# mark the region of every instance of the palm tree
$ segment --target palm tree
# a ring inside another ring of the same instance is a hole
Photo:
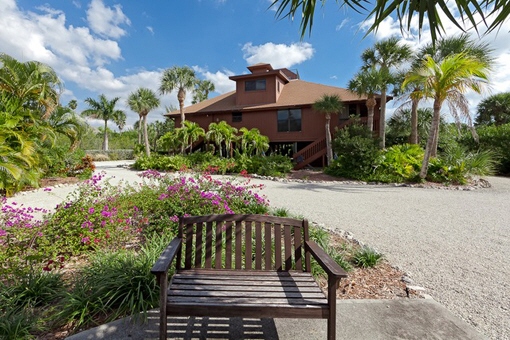
[[[440,18],[446,18],[460,29],[464,31],[463,25],[466,21],[478,32],[485,30],[477,29],[481,26],[487,27],[486,34],[501,27],[510,14],[510,3],[506,1],[489,0],[482,2],[475,0],[454,0],[454,6],[447,6],[445,1],[433,0],[427,2],[394,0],[381,0],[374,3],[373,8],[367,15],[366,19],[373,18],[373,23],[365,36],[372,32],[376,32],[385,19],[396,14],[400,23],[401,30],[410,30],[415,24],[414,18],[418,18],[418,31],[421,36],[424,19],[428,17],[428,23],[433,44],[444,31],[444,25]],[[303,38],[308,28],[310,34],[313,24],[313,19],[316,9],[317,0],[272,0],[271,8],[277,5],[276,17],[301,18],[300,30]],[[345,4],[359,12],[368,10],[367,2],[343,0],[336,2]],[[455,19],[459,11],[462,19],[460,23]],[[320,4],[325,5],[326,0],[322,0]]]
[[[85,133],[86,129],[86,123],[75,113],[71,107],[67,106],[58,106],[56,110],[53,111],[48,120],[49,125],[57,132],[67,137],[70,141],[70,146],[69,150],[73,151],[77,148],[82,137]]]
[[[131,110],[138,113],[139,117],[139,121],[143,121],[143,131],[145,150],[146,155],[150,157],[150,147],[148,138],[147,127],[147,116],[150,111],[156,108],[160,105],[160,101],[156,94],[151,90],[147,88],[139,88],[139,89],[131,93],[128,97],[127,103]],[[139,122],[138,134],[139,142],[140,144],[140,127],[141,127]]]
[[[125,124],[126,118],[126,114],[121,110],[115,109],[115,106],[120,98],[116,97],[109,101],[103,93],[99,97],[99,102],[89,97],[84,100],[89,105],[89,109],[82,112],[82,116],[89,117],[95,119],[104,120],[104,135],[102,148],[104,151],[108,151],[108,129],[107,127],[108,121],[112,121],[121,129]]]
[[[320,99],[316,100],[313,105],[313,109],[321,113],[325,114],[326,120],[325,126],[326,134],[327,161],[327,164],[330,165],[333,160],[333,155],[331,141],[331,133],[330,126],[331,114],[337,114],[343,109],[343,105],[341,100],[338,95],[332,95],[324,94]]]
[[[181,67],[175,66],[165,70],[161,79],[161,84],[159,90],[161,94],[169,93],[174,90],[178,90],[177,96],[179,103],[181,119],[181,127],[184,127],[185,116],[184,111],[184,103],[186,96],[186,91],[193,89],[197,81],[197,79],[193,70],[187,66]]]
[[[193,96],[192,104],[195,104],[203,101],[208,99],[209,93],[215,91],[215,87],[213,83],[211,81],[207,80],[198,80],[196,84],[196,85]]]
[[[380,91],[384,83],[385,75],[380,71],[372,68],[367,70],[363,70],[357,73],[348,83],[348,89],[356,93],[360,97],[367,96],[366,104],[368,111],[367,126],[370,131],[373,131],[374,108],[377,103],[375,98],[375,94]]]
[[[223,123],[227,124],[223,121],[219,123],[217,123],[213,122],[209,124],[208,129],[205,136],[206,140],[211,141],[217,146],[218,150],[219,156],[222,157],[222,144],[224,140],[223,127]]]
[[[178,129],[178,133],[181,137],[184,142],[182,151],[183,155],[185,148],[189,148],[189,153],[193,152],[192,151],[193,143],[199,140],[200,138],[205,136],[205,132],[203,128],[201,128],[196,122],[185,121],[184,126]]]
[[[459,53],[463,53],[484,63],[490,68],[494,61],[492,54],[492,50],[487,43],[478,43],[470,39],[468,35],[464,34],[454,37],[449,37],[441,39],[435,45],[431,43],[425,46],[418,51],[411,66],[411,73],[420,68],[423,60],[426,56],[430,56],[434,59],[436,63],[440,63],[445,57]],[[418,106],[421,99],[420,94],[420,84],[412,84],[410,82],[408,86],[410,91],[408,95],[412,104],[411,111],[411,138],[410,143],[414,144],[418,144]]]
[[[374,47],[365,50],[362,54],[362,61],[365,63],[364,68],[371,68],[376,67],[382,72],[387,74],[388,76],[383,79],[384,81],[381,85],[381,94],[380,113],[379,128],[380,146],[383,150],[385,147],[385,134],[386,114],[387,92],[388,86],[395,82],[395,74],[394,69],[398,67],[411,58],[412,54],[410,47],[407,45],[400,45],[398,38],[391,38],[375,43]]]
[[[422,67],[407,75],[403,85],[404,87],[408,83],[413,83],[422,84],[421,95],[424,97],[434,99],[433,107],[434,113],[432,121],[431,128],[428,138],[420,175],[423,180],[426,177],[430,158],[436,155],[438,134],[440,118],[440,112],[442,105],[445,101],[449,102],[450,109],[455,111],[459,109],[461,114],[469,116],[469,110],[467,100],[464,94],[469,88],[477,93],[481,93],[488,78],[488,69],[486,63],[462,53],[446,56],[439,64],[431,56],[427,56],[422,63]]]
[[[58,104],[59,100],[59,96],[62,91],[62,82],[52,68],[45,64],[36,61],[20,62],[6,54],[0,52],[0,63],[2,66],[0,69],[0,91],[7,93],[18,98],[23,102],[25,106],[40,112],[43,119],[47,119]]]
[[[241,132],[240,141],[240,147],[241,151],[247,155],[251,155],[255,152],[256,155],[265,152],[269,147],[269,139],[267,136],[261,135],[259,129],[253,128],[249,130],[245,127],[243,127],[238,130]]]
[[[498,125],[506,124],[510,123],[510,92],[506,92],[493,95],[483,100],[478,104],[477,110],[476,125],[489,125],[493,124]]]

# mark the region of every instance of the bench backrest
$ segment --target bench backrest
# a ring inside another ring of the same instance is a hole
[[[273,270],[282,271],[295,270],[310,271],[310,254],[305,251],[304,243],[309,240],[308,225],[307,220],[301,220],[262,215],[210,215],[202,216],[180,217],[178,235],[183,241],[181,252],[177,254],[177,267],[181,269],[202,268],[249,270]]]

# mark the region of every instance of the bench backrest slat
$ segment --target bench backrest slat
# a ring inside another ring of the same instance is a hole
[[[183,240],[183,247],[177,257],[178,268],[190,269],[194,268],[252,270],[297,270],[310,271],[310,254],[305,251],[304,242],[309,239],[308,226],[307,221],[263,215],[209,215],[207,216],[180,217],[178,234]]]

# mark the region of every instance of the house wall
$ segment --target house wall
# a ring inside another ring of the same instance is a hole
[[[215,122],[225,121],[230,125],[238,129],[245,127],[249,129],[254,128],[258,128],[262,134],[268,136],[271,142],[311,142],[321,138],[325,138],[325,115],[315,112],[309,107],[302,107],[302,122],[301,124],[302,130],[297,132],[277,132],[277,109],[272,110],[255,112],[242,112],[242,122],[232,122],[232,112],[228,112],[205,114],[194,114],[186,115],[186,119],[197,123],[207,131],[210,123]],[[336,126],[340,128],[346,125],[347,121],[339,119],[339,115],[333,114],[331,118],[330,126],[332,135],[334,135]],[[377,134],[379,129],[379,110],[377,106],[374,115],[374,134]],[[180,126],[180,118],[176,117],[176,126]],[[365,103],[357,103],[358,107]],[[366,117],[362,117],[362,121],[366,121]]]
[[[269,76],[265,76],[261,73],[260,77],[252,77],[242,80],[236,82],[236,105],[240,106],[247,105],[253,105],[271,103],[275,103],[277,98],[276,92],[277,92],[277,83],[275,75]],[[245,82],[248,81],[258,80],[257,79],[266,79],[266,90],[245,91]]]

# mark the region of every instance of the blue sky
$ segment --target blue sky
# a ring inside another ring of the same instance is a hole
[[[299,21],[277,20],[274,11],[268,8],[272,0],[187,0],[183,1],[161,0],[139,1],[91,0],[48,0],[44,2],[32,0],[0,0],[0,50],[22,61],[37,60],[51,65],[64,81],[66,90],[62,97],[63,104],[74,98],[79,102],[78,111],[86,109],[83,99],[104,94],[109,98],[120,97],[118,108],[126,110],[128,127],[138,120],[138,115],[127,108],[125,102],[128,95],[139,87],[147,87],[157,91],[162,71],[168,67],[188,65],[195,70],[199,78],[211,80],[217,89],[210,97],[233,90],[235,84],[227,77],[248,72],[246,66],[260,62],[269,62],[275,67],[285,67],[298,71],[303,80],[335,86],[344,87],[361,66],[360,57],[362,51],[378,40],[396,35],[416,49],[430,40],[426,25],[420,39],[414,29],[403,37],[396,21],[390,18],[384,22],[377,34],[363,38],[370,20],[364,22],[365,16],[345,7],[341,8],[332,0],[316,13],[312,35],[300,40]],[[506,22],[499,34],[484,38],[495,50],[497,69],[492,79],[492,93],[510,91],[510,43],[509,35],[510,23]],[[175,92],[161,96],[162,106],[149,114],[149,121],[160,119],[166,105],[178,106]],[[473,111],[481,97],[468,94]],[[447,24],[446,31],[453,34],[460,30]],[[191,94],[187,95],[187,104],[191,103]]]

